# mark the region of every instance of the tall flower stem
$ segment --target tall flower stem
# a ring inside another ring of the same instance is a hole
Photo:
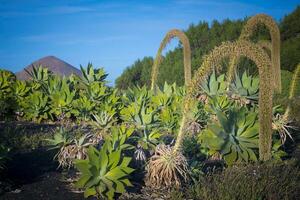
[[[226,42],[221,45],[217,47],[208,55],[204,59],[204,61],[201,66],[195,74],[190,85],[188,85],[187,92],[187,96],[185,97],[183,117],[177,139],[174,149],[175,152],[179,150],[181,146],[184,135],[184,126],[189,110],[189,103],[199,92],[201,90],[200,87],[201,82],[205,80],[212,71],[214,66],[218,71],[222,67],[220,66],[221,60],[227,57],[239,56],[239,57],[243,56],[246,57],[254,62],[258,68],[259,74],[260,83],[259,90],[259,121],[260,125],[259,134],[259,152],[260,160],[268,160],[271,158],[272,130],[272,100],[274,85],[269,83],[273,80],[273,76],[271,66],[271,62],[267,54],[260,46],[245,40],[240,40],[235,42]]]
[[[172,29],[167,33],[165,37],[162,41],[159,48],[155,58],[154,63],[152,67],[151,82],[151,90],[154,90],[155,93],[155,87],[157,83],[158,70],[158,66],[159,66],[162,60],[162,52],[166,46],[170,41],[172,38],[176,37],[179,39],[183,46],[184,63],[184,67],[185,85],[189,84],[191,80],[191,50],[189,41],[186,35],[181,31],[177,29]]]
[[[239,40],[246,40],[250,41],[250,39],[259,24],[261,24],[265,25],[268,29],[270,33],[271,39],[271,44],[261,43],[261,47],[267,49],[271,47],[271,51],[272,73],[273,73],[272,82],[273,82],[275,91],[279,93],[281,92],[281,82],[280,59],[280,32],[278,27],[274,19],[271,17],[267,15],[263,14],[257,14],[249,19],[246,23],[239,38]],[[228,82],[231,82],[235,71],[235,66],[237,63],[239,58],[237,55],[233,55],[228,69]]]

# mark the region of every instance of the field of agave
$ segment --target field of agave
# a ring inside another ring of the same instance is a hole
[[[37,123],[55,124],[60,126],[52,137],[47,139],[50,148],[58,150],[55,156],[61,168],[78,170],[75,186],[84,190],[84,197],[93,196],[112,199],[135,185],[131,182],[133,174],[143,174],[139,184],[154,190],[176,188],[181,189],[198,181],[207,172],[207,163],[218,163],[211,167],[229,168],[241,163],[252,163],[262,161],[289,159],[294,145],[289,146],[297,137],[293,135],[297,127],[291,107],[295,99],[295,91],[299,84],[300,64],[295,71],[286,104],[280,105],[273,104],[273,95],[281,92],[280,60],[279,49],[280,37],[277,25],[268,15],[257,15],[249,19],[238,41],[223,43],[206,56],[202,64],[192,77],[190,56],[191,52],[188,39],[182,31],[171,30],[161,43],[152,71],[152,81],[151,88],[137,87],[122,91],[107,86],[105,80],[107,76],[103,69],[96,69],[90,64],[85,68],[81,67],[82,76],[61,77],[53,74],[45,68],[37,67],[30,73],[31,81],[16,80],[15,74],[1,70],[0,75],[0,118],[4,121],[27,121]],[[178,37],[183,45],[185,76],[185,86],[179,87],[174,84],[165,84],[162,88],[156,87],[156,82],[162,51],[166,45],[174,37]],[[261,41],[254,43],[250,39],[258,24],[264,24],[270,31],[272,41]],[[249,58],[257,67],[260,74],[249,74],[246,69],[238,72],[236,64],[240,57]],[[4,167],[9,148],[0,142],[0,167]],[[75,125],[88,128],[89,131],[73,134],[72,129]],[[230,60],[228,69],[224,69],[221,62],[225,57]]]

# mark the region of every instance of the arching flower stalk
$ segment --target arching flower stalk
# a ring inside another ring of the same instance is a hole
[[[240,56],[244,56],[252,60],[258,66],[260,82],[259,103],[259,121],[260,125],[259,138],[260,138],[259,145],[260,160],[267,160],[271,158],[272,130],[272,105],[273,85],[268,83],[272,80],[271,62],[267,54],[259,46],[248,41],[241,40],[233,43],[228,42],[224,43],[220,46],[215,48],[209,55],[205,57],[204,61],[201,66],[195,74],[191,82],[187,88],[187,94],[184,99],[184,103],[183,116],[176,142],[173,148],[168,147],[162,148],[159,147],[156,154],[151,158],[147,168],[147,174],[146,179],[147,185],[156,186],[171,186],[168,184],[173,182],[180,186],[181,180],[185,180],[185,163],[181,152],[181,148],[185,134],[184,129],[186,124],[192,101],[196,98],[201,88],[201,84],[213,70],[212,66],[214,66],[217,70],[221,68],[220,64],[222,59],[236,55]],[[169,175],[166,181],[165,175]]]
[[[270,33],[271,37],[271,45],[268,45],[270,44],[263,41],[264,42],[259,42],[261,47],[265,49],[271,49],[271,57],[273,78],[272,81],[274,84],[274,88],[276,92],[280,93],[281,91],[281,82],[280,59],[280,32],[278,27],[276,23],[273,18],[267,15],[263,14],[257,14],[249,19],[243,29],[241,34],[239,38],[239,40],[250,40],[251,35],[252,36],[256,29],[259,24],[261,24],[265,25],[268,29]],[[237,55],[232,55],[228,71],[228,82],[232,82],[231,81],[235,72],[235,65],[236,65],[239,58]]]
[[[177,29],[172,29],[167,33],[165,37],[161,43],[152,67],[151,84],[151,90],[155,90],[155,86],[157,82],[158,72],[158,67],[160,64],[162,60],[162,52],[166,46],[171,40],[171,39],[175,37],[179,38],[179,39],[183,46],[184,64],[185,85],[188,85],[191,80],[191,50],[189,41],[186,35],[181,31]]]
[[[271,147],[272,141],[271,137],[272,133],[272,105],[273,85],[268,83],[273,80],[271,69],[271,63],[269,58],[267,54],[259,46],[248,41],[240,40],[232,43],[228,42],[224,43],[220,46],[214,49],[209,55],[205,57],[204,61],[199,69],[195,74],[193,79],[187,90],[186,105],[185,109],[188,109],[183,112],[185,113],[189,112],[188,104],[189,100],[196,97],[201,87],[201,83],[213,70],[211,66],[213,66],[217,69],[220,69],[220,64],[222,59],[226,57],[232,57],[238,55],[239,57],[244,56],[248,58],[254,62],[258,68],[259,72],[260,83],[259,90],[259,121],[260,125],[259,138],[259,152],[261,160],[267,160],[271,158]],[[180,147],[182,142],[183,134],[184,134],[181,128],[176,142],[174,151],[177,151]],[[184,122],[185,117],[183,117]]]
[[[289,92],[289,96],[288,98],[289,102],[287,108],[285,112],[284,117],[285,118],[288,120],[290,117],[291,107],[290,103],[295,96],[296,94],[297,83],[299,83],[300,79],[300,64],[298,64],[296,69],[295,69],[291,84]]]
[[[272,45],[269,41],[265,40],[260,40],[262,41],[258,41],[257,44],[262,48],[266,50],[266,51],[270,53],[271,56],[272,52],[271,54],[272,50]]]

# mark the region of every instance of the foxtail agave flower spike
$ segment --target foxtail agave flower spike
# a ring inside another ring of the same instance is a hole
[[[201,88],[201,83],[213,70],[212,66],[217,67],[215,68],[220,69],[220,62],[223,58],[228,57],[232,57],[236,55],[239,57],[244,56],[248,58],[254,62],[258,68],[259,72],[260,83],[259,88],[259,121],[260,125],[259,136],[259,150],[260,160],[267,160],[271,158],[272,130],[272,97],[274,88],[273,84],[268,84],[273,80],[271,68],[271,62],[267,54],[262,48],[255,44],[244,40],[240,40],[232,43],[227,42],[216,48],[207,56],[206,56],[202,65],[195,74],[193,79],[187,90],[187,95],[185,101],[185,108],[184,113],[189,113],[189,101],[196,96],[198,92]],[[186,119],[185,114],[184,114],[177,140],[175,146],[174,151],[178,151],[181,145],[183,136],[183,124]]]
[[[250,38],[253,34],[256,29],[257,25],[262,24],[266,26],[269,30],[271,37],[271,56],[272,68],[274,88],[277,92],[281,93],[281,82],[280,61],[280,32],[278,27],[276,23],[273,18],[267,15],[263,14],[257,14],[249,19],[244,27],[240,36],[239,40],[250,40]],[[238,61],[238,57],[237,55],[233,55],[231,59],[231,60],[228,71],[228,80],[230,83],[234,74],[234,73],[236,62]],[[262,45],[263,48],[266,48],[266,45]],[[268,43],[267,46],[269,46]]]
[[[201,88],[201,84],[213,70],[213,66],[217,68],[217,70],[221,68],[220,64],[222,59],[226,57],[232,57],[236,55],[240,56],[244,56],[252,60],[258,66],[260,82],[259,103],[259,119],[260,127],[259,134],[260,140],[259,144],[260,158],[262,160],[268,160],[271,158],[272,130],[272,106],[273,84],[268,84],[272,79],[271,62],[268,56],[261,47],[248,41],[242,41],[244,40],[231,43],[229,42],[224,43],[220,46],[215,48],[209,55],[205,57],[204,61],[192,80],[187,89],[187,94],[184,100],[184,105],[183,116],[175,145],[173,148],[165,146],[157,147],[155,155],[151,157],[147,167],[146,184],[154,186],[170,186],[173,181],[175,185],[180,186],[181,182],[186,180],[187,168],[186,160],[181,152],[181,147],[183,142],[185,125],[188,118],[188,114],[190,111],[190,105]]]
[[[171,39],[175,37],[179,38],[179,39],[183,46],[184,62],[185,86],[189,84],[191,80],[191,50],[189,40],[185,34],[181,31],[177,29],[172,29],[167,33],[165,37],[161,43],[157,53],[156,56],[152,69],[151,86],[151,90],[155,90],[155,86],[157,81],[158,71],[158,67],[160,64],[162,60],[162,55],[161,55],[163,50],[166,46],[171,40]]]
[[[264,49],[271,53],[272,51],[272,45],[269,41],[263,40],[260,41],[259,40],[257,44]]]
[[[296,94],[297,83],[300,81],[300,64],[298,64],[296,69],[295,69],[291,84],[289,92],[289,96],[288,98],[289,100],[287,108],[284,114],[284,119],[289,120],[290,116],[291,109],[290,102],[295,96]]]

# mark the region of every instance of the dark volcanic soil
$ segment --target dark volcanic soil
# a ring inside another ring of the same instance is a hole
[[[8,184],[10,190],[0,196],[1,200],[63,200],[75,200],[84,199],[82,193],[74,192],[74,190],[71,186],[69,179],[70,175],[57,170],[57,163],[52,160],[53,156],[55,152],[48,151],[44,149],[39,149],[29,152],[25,153],[15,154],[7,164],[7,169],[2,172],[0,182]]]
[[[69,187],[69,182],[63,182],[61,173],[57,172],[49,172],[44,174],[36,181],[22,186],[10,192],[6,193],[2,196],[0,196],[1,200],[38,200],[79,200],[84,199],[82,193],[73,193]]]

